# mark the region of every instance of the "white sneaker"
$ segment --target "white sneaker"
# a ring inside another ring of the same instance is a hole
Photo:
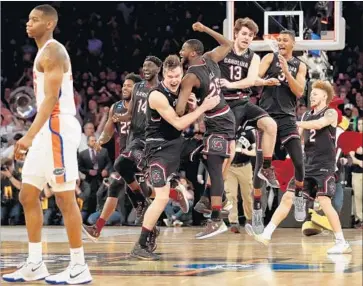
[[[244,228],[245,228],[246,231],[249,236],[254,236],[254,233],[252,225],[250,223],[246,223]]]
[[[65,285],[82,284],[86,284],[91,282],[92,281],[92,277],[91,275],[87,264],[82,265],[78,264],[74,265],[69,265],[66,270],[58,274],[49,276],[44,280],[49,284],[61,284]]]
[[[271,238],[268,238],[266,237],[262,234],[256,235],[255,233],[254,238],[255,240],[260,243],[266,246],[268,246],[271,240]]]
[[[352,252],[352,250],[348,242],[345,241],[344,243],[340,242],[336,242],[336,244],[331,248],[327,251],[327,254],[348,254]]]
[[[173,226],[176,227],[181,227],[183,224],[184,223],[178,220],[176,220],[173,222]]]
[[[8,282],[22,282],[31,281],[42,280],[48,276],[50,275],[48,271],[46,266],[43,261],[42,261],[38,263],[26,262],[20,265],[16,271],[12,273],[2,275],[3,280],[7,281]]]
[[[170,220],[166,218],[167,219],[163,219],[163,221],[167,227],[171,227],[173,225],[171,220]]]

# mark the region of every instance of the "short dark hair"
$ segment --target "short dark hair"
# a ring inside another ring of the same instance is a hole
[[[169,69],[167,70],[172,70],[178,67],[181,67],[182,69],[182,65],[178,56],[176,55],[169,55],[164,61],[163,66],[163,70]]]
[[[88,143],[92,136],[93,137],[96,139],[97,139],[95,135],[90,135],[87,137],[87,141]]]
[[[158,57],[154,56],[147,56],[145,59],[145,61],[149,61],[153,62],[156,66],[160,68],[162,66],[162,62]]]
[[[199,55],[203,55],[204,51],[204,46],[202,42],[196,39],[190,39],[185,42],[192,48],[193,52],[194,51]]]
[[[294,31],[285,29],[286,30],[282,30],[280,33],[280,35],[285,34],[290,36],[293,40],[294,41],[295,41],[295,37],[296,35]]]
[[[130,80],[134,82],[135,83],[141,82],[142,80],[142,78],[138,75],[137,75],[134,73],[130,73],[126,75],[125,80]]]
[[[36,10],[42,11],[44,15],[52,17],[57,21],[58,21],[58,14],[55,8],[48,4],[42,4],[44,5],[39,5],[34,8]]]

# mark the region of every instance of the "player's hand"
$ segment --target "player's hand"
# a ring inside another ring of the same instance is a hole
[[[204,184],[204,179],[203,175],[197,175],[197,182],[202,185]]]
[[[204,100],[202,104],[203,107],[205,111],[210,110],[217,106],[220,102],[220,100],[221,100],[219,95],[208,95]]]
[[[97,170],[92,169],[89,171],[89,175],[94,176],[98,175],[97,174]]]
[[[194,31],[203,32],[205,31],[205,27],[202,23],[198,22],[197,22],[193,24],[192,27]]]
[[[280,81],[278,79],[274,78],[270,78],[264,81],[264,83],[265,86],[277,86],[281,85]]]
[[[93,149],[97,152],[101,151],[103,143],[101,140],[99,141],[97,141],[93,147]]]
[[[289,72],[288,69],[288,65],[286,60],[283,56],[279,55],[278,56],[278,57],[282,71],[283,71],[283,73],[287,74]]]
[[[19,160],[20,161],[24,160],[25,157],[28,150],[32,144],[33,138],[29,137],[30,136],[25,135],[16,142],[14,149],[15,160]]]
[[[229,80],[224,79],[220,79],[220,85],[223,87],[230,88],[234,88],[233,83],[228,81]]]
[[[115,113],[112,117],[112,121],[115,123],[120,122],[120,118],[122,115],[121,114],[117,114]]]
[[[197,105],[197,99],[194,93],[191,93],[188,99],[189,110],[192,111],[196,109]]]
[[[108,171],[104,169],[103,171],[102,169],[101,176],[104,178],[108,177]]]
[[[109,112],[109,107],[104,107],[103,109],[103,113],[106,114],[110,113]]]

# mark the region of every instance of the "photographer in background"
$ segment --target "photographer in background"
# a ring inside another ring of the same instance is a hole
[[[6,158],[1,161],[1,225],[16,225],[20,223],[21,212],[22,208],[18,197],[21,186],[21,171],[22,163],[16,162],[10,159]]]

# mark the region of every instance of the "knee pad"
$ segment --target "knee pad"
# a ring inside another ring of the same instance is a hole
[[[116,160],[114,164],[114,168],[121,176],[125,181],[127,184],[131,184],[135,179],[135,167],[136,169],[135,163],[131,160],[127,158],[126,158],[121,155]]]
[[[126,185],[124,180],[118,175],[111,175],[109,179],[110,185],[109,183],[108,192],[108,197],[117,198],[118,198],[121,192],[125,192],[126,190]]]

